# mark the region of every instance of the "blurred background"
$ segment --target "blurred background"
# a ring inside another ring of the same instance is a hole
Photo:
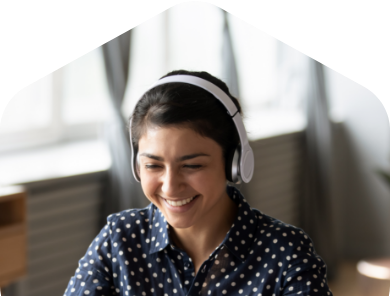
[[[389,119],[379,100],[368,90],[279,41],[218,8],[207,3],[189,2],[171,8],[41,79],[19,92],[8,104],[0,125],[0,186],[21,185],[26,190],[27,240],[27,273],[2,289],[4,296],[62,295],[82,256],[105,222],[107,215],[128,208],[143,207],[148,204],[139,185],[132,177],[127,122],[136,101],[151,84],[170,71],[179,69],[206,71],[226,82],[243,107],[244,121],[255,156],[255,172],[251,183],[237,185],[252,206],[271,216],[304,229],[313,239],[316,250],[328,265],[328,280],[335,295],[389,295],[389,281],[367,277],[357,270],[357,261],[390,257],[390,187],[379,171],[390,171]],[[0,220],[0,251],[2,233]],[[0,280],[2,275],[2,264],[0,260]]]

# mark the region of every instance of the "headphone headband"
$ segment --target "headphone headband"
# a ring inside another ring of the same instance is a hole
[[[236,106],[228,95],[216,85],[204,79],[190,75],[174,75],[172,76],[165,77],[159,80],[146,90],[145,93],[155,87],[163,84],[172,83],[185,83],[197,86],[209,92],[225,106],[235,125],[241,142],[240,153],[238,168],[238,174],[244,182],[248,183],[251,179],[253,175],[254,163],[254,157],[253,152],[249,144],[246,131],[240,114],[238,111]],[[132,137],[131,132],[132,120],[130,123],[130,139],[133,156],[133,164],[132,166],[134,175],[139,182],[135,169],[136,155],[134,155],[134,148],[132,142]]]

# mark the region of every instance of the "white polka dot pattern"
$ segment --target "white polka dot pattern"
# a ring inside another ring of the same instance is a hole
[[[227,186],[228,195],[238,204],[238,216],[223,241],[202,265],[196,275],[191,259],[186,252],[174,246],[169,237],[169,226],[161,212],[152,204],[143,209],[133,209],[110,215],[107,219],[107,224],[91,244],[84,257],[80,259],[75,275],[71,278],[64,295],[69,296],[94,295],[98,296],[119,295],[173,295],[177,296],[218,295],[246,295],[265,296],[288,295],[333,295],[327,285],[326,266],[321,258],[316,254],[311,240],[302,230],[270,217],[250,207],[239,191],[233,187]]]

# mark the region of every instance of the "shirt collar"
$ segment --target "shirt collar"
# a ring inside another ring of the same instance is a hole
[[[229,196],[238,206],[238,213],[234,222],[232,226],[224,240],[222,244],[226,246],[233,255],[244,263],[251,250],[253,244],[256,238],[257,224],[257,220],[258,218],[238,189],[234,188],[236,187],[227,186],[227,192]]]
[[[227,192],[229,196],[238,206],[238,213],[232,226],[221,245],[225,245],[233,255],[243,262],[244,262],[248,254],[255,239],[255,234],[257,226],[257,217],[250,207],[249,205],[238,189],[231,186],[227,186]],[[150,220],[150,224],[152,228],[151,235],[149,238],[151,243],[150,254],[155,253],[164,249],[171,244],[169,236],[169,225],[162,213],[156,206],[152,205],[152,208]]]
[[[151,234],[149,238],[151,244],[150,253],[151,254],[155,253],[164,249],[170,244],[171,244],[169,236],[169,225],[161,211],[154,205],[152,205],[151,217],[150,218]]]

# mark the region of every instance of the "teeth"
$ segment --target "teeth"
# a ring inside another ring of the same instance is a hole
[[[188,198],[188,199],[175,202],[175,201],[166,200],[169,205],[177,207],[180,206],[182,206],[189,203],[190,202],[196,197],[194,196],[195,197]]]

